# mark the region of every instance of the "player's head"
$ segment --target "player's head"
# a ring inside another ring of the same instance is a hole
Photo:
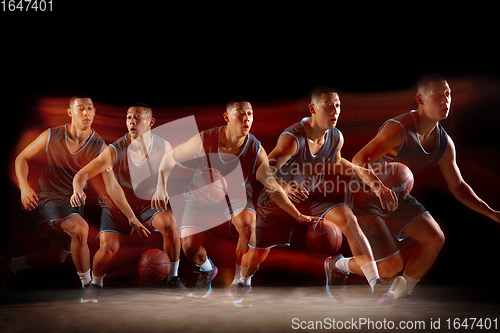
[[[79,94],[71,97],[69,102],[69,106],[67,110],[68,115],[72,118],[72,123],[83,129],[91,127],[94,119],[95,113],[95,109],[92,100],[85,94]]]
[[[424,112],[426,116],[433,120],[439,121],[447,118],[451,104],[451,90],[446,79],[440,75],[434,74],[427,74],[420,78],[417,83],[417,93],[415,97],[420,109]]]
[[[227,123],[228,128],[234,133],[240,136],[247,135],[250,131],[253,121],[253,111],[251,103],[244,97],[239,96],[233,98],[229,100],[226,106],[226,111],[224,114],[224,119]]]
[[[326,129],[334,128],[336,126],[340,112],[340,98],[336,90],[327,86],[321,86],[313,89],[311,93],[311,100],[309,105],[309,109],[311,113],[311,116],[320,127]]]
[[[126,118],[126,122],[127,128],[132,138],[134,139],[145,133],[151,129],[155,122],[155,118],[153,116],[152,110],[147,104],[141,103],[137,103],[128,108]]]

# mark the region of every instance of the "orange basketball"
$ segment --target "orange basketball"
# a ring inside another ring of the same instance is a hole
[[[309,226],[307,234],[306,239],[307,244],[312,251],[319,254],[323,254],[332,255],[336,253],[340,248],[342,244],[342,233],[338,226],[332,222],[321,219],[316,223],[310,226]]]
[[[374,169],[374,172],[384,185],[392,189],[397,194],[399,199],[403,198],[410,193],[413,187],[414,181],[413,175],[410,169],[404,164],[397,162],[393,162],[389,163],[385,163]]]
[[[166,278],[170,270],[171,263],[169,258],[166,253],[158,249],[149,249],[142,254],[139,260],[138,265],[138,270],[141,277],[145,280],[151,282],[157,282],[162,280]]]

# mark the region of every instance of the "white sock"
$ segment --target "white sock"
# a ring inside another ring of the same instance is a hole
[[[82,287],[86,284],[91,282],[92,281],[91,274],[91,270],[89,269],[88,271],[83,273],[77,272],[78,275],[81,281],[82,285]]]
[[[92,272],[92,283],[100,286],[103,287],[103,278],[104,278],[106,274],[101,277],[96,277]]]
[[[178,276],[178,271],[180,262],[180,258],[179,260],[175,262],[171,262],[171,265],[169,273],[167,279],[167,281],[170,281],[173,277]]]
[[[208,271],[213,269],[212,265],[209,259],[208,257],[205,262],[201,265],[198,266],[203,270]]]
[[[237,283],[239,281],[247,285],[251,285],[251,280],[253,275],[249,276],[246,276],[248,271],[248,267],[243,267],[242,265],[241,270],[239,277],[240,278],[235,282]]]
[[[415,279],[407,275],[406,272],[403,275],[404,279],[405,278],[407,286],[406,291],[406,293],[411,293],[416,284],[420,281],[419,279]]]
[[[373,290],[375,285],[378,278],[380,278],[377,267],[375,261],[371,261],[361,266],[360,268],[363,272],[373,292]]]
[[[232,285],[236,284],[240,278],[242,267],[241,265],[237,264],[235,264],[235,273],[233,278]]]
[[[252,276],[244,277],[243,280],[239,280],[242,282],[247,285],[251,285],[251,281],[253,274]]]
[[[27,255],[25,255],[18,258],[14,258],[8,265],[8,267],[13,271],[11,272],[16,272],[20,270],[30,268],[26,261]]]
[[[348,258],[342,258],[338,259],[335,263],[335,267],[336,267],[345,273],[352,273],[352,272],[349,267],[349,263],[352,258],[352,257]]]

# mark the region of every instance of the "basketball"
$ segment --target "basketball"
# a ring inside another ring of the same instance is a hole
[[[138,267],[139,275],[145,280],[151,282],[157,282],[162,280],[166,278],[170,270],[171,263],[170,259],[167,254],[162,251],[158,249],[149,249],[142,254],[138,262]]]
[[[197,171],[193,177],[193,183],[195,186],[194,193],[196,198],[201,202],[207,204],[213,204],[218,203],[225,199],[227,192],[227,184],[225,179],[220,172],[215,169],[211,168],[205,168]]]
[[[384,185],[390,188],[395,192],[399,199],[403,198],[410,193],[413,187],[414,181],[413,175],[410,169],[404,164],[397,162],[393,162],[389,163],[386,163],[374,169],[374,172]]]
[[[341,231],[336,224],[322,219],[316,223],[312,225],[308,228],[306,239],[307,244],[314,253],[332,255],[336,253],[340,248],[342,244],[342,235]]]

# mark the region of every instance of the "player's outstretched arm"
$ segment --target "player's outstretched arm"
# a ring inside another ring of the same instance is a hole
[[[88,180],[103,172],[103,171],[107,169],[111,169],[114,163],[115,157],[115,152],[113,148],[106,146],[99,155],[79,171],[78,171],[73,180],[73,194],[70,199],[71,207],[77,207],[85,204],[86,199],[86,195],[84,189],[86,185]]]
[[[500,212],[492,209],[480,198],[476,195],[472,188],[464,181],[456,161],[456,149],[454,143],[450,137],[448,137],[448,147],[444,157],[439,164],[440,169],[452,194],[462,203],[473,210],[490,218],[497,222],[500,222]]]
[[[257,164],[258,169],[256,175],[257,180],[263,184],[268,189],[271,196],[273,196],[274,202],[286,212],[297,220],[300,224],[311,224],[317,222],[318,218],[308,216],[301,214],[290,200],[284,190],[278,183],[270,166],[268,157],[263,147],[260,148]]]
[[[40,155],[45,151],[50,131],[48,129],[42,133],[32,142],[16,157],[15,164],[15,172],[19,183],[19,187],[21,191],[21,200],[23,208],[29,211],[36,208],[38,204],[38,198],[36,194],[29,185],[28,181],[29,167],[28,162]]]

